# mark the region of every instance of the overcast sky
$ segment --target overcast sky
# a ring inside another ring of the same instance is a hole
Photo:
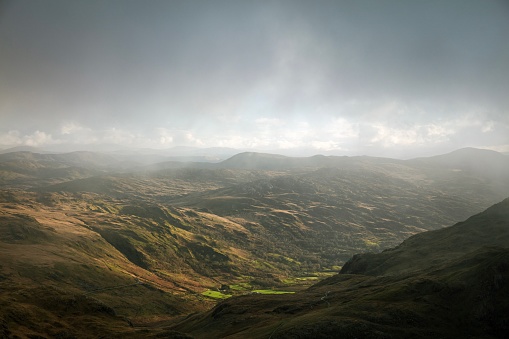
[[[33,146],[118,144],[133,147],[167,148],[175,146],[227,147],[288,152],[304,148],[309,153],[363,154],[398,157],[444,153],[467,146],[509,151],[509,0],[338,1],[136,1],[0,0],[0,148],[21,145]]]

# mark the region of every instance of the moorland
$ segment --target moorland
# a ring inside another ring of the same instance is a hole
[[[314,156],[301,158],[259,153],[241,153],[219,162],[160,161],[149,165],[125,156],[87,152],[52,154],[25,152],[0,153],[0,332],[3,337],[58,337],[62,338],[131,337],[303,337],[394,337],[452,336],[459,327],[466,335],[500,337],[508,323],[497,315],[507,311],[507,250],[509,178],[509,156],[488,150],[463,149],[443,155],[406,160],[369,157]]]

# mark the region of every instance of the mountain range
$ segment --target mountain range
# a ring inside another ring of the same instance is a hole
[[[52,153],[12,152],[0,154],[0,332],[5,337],[187,337],[225,337],[320,337],[331,337],[333,333],[362,337],[362,327],[374,337],[450,336],[456,325],[438,325],[428,320],[422,303],[412,304],[410,298],[430,289],[433,313],[450,301],[433,295],[437,285],[444,286],[457,277],[459,282],[479,273],[485,258],[502,284],[493,294],[503,302],[499,305],[489,298],[484,318],[460,318],[469,323],[485,326],[474,335],[499,337],[505,323],[490,312],[508,306],[499,291],[505,292],[503,264],[507,232],[507,200],[488,209],[509,195],[509,157],[489,150],[463,149],[444,155],[406,160],[384,158],[332,156],[293,157],[250,152],[240,153],[220,162],[166,161],[151,164],[129,157],[93,152]],[[433,324],[430,332],[406,320],[398,324],[398,313],[405,320],[406,309],[400,307],[407,304],[416,323]],[[351,307],[332,308],[332,295],[350,295]],[[467,287],[459,292],[467,307],[481,307]],[[389,307],[390,313],[380,311],[381,320],[365,318],[377,304]],[[330,331],[303,320],[319,323],[318,316],[330,320]],[[445,228],[487,208],[484,212],[450,228]],[[402,292],[402,305],[388,306]],[[417,293],[404,290],[415,282]],[[308,311],[331,304],[316,314]],[[268,309],[281,300],[280,309]],[[486,317],[495,319],[493,323],[485,323]],[[232,296],[215,307],[217,301]],[[199,332],[203,326],[212,332]],[[459,262],[477,263],[472,267]],[[394,293],[377,293],[388,289]]]

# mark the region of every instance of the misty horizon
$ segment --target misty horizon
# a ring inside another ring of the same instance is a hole
[[[254,3],[221,1],[153,2],[52,1],[43,2],[17,1],[0,3],[0,149],[24,146],[63,151],[82,150],[102,151],[143,149],[166,150],[176,147],[223,148],[297,156],[324,155],[362,155],[403,158],[444,154],[467,146],[509,153],[509,44],[509,6],[504,1],[448,1],[407,2],[391,1],[263,1]]]

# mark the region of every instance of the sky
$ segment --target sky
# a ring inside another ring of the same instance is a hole
[[[486,148],[509,152],[509,0],[457,0],[251,1],[65,0],[0,0],[0,148],[19,146],[45,147],[118,145],[123,147],[165,149],[177,146],[208,147],[227,147],[280,153],[368,155],[404,158],[445,153],[464,147]]]

